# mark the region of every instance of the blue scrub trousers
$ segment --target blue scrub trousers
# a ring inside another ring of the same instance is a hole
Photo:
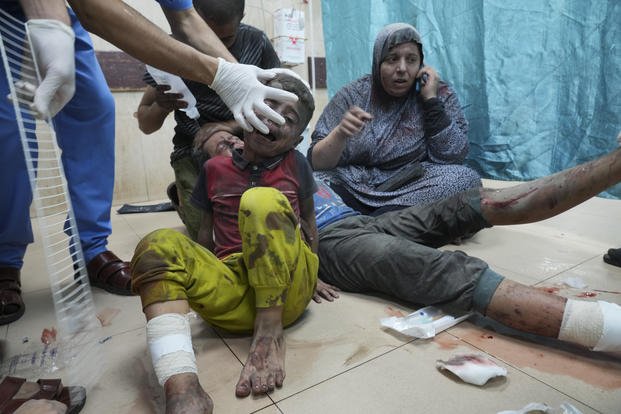
[[[76,93],[70,101],[53,119],[58,142],[62,152],[62,161],[86,262],[106,250],[107,238],[111,231],[110,214],[114,183],[114,160],[115,114],[114,100],[96,58],[90,38],[73,13],[69,11],[75,38]],[[0,74],[0,193],[0,266],[21,268],[27,245],[33,241],[33,237],[29,214],[32,195],[13,105],[5,98],[9,92],[5,68],[1,66]]]

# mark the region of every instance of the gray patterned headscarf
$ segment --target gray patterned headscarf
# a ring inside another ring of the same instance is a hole
[[[373,93],[382,101],[389,99],[382,86],[380,72],[380,65],[394,46],[409,42],[414,42],[418,46],[422,65],[423,59],[423,49],[420,35],[414,27],[406,23],[394,23],[386,26],[378,33],[374,46],[373,52],[372,73]]]

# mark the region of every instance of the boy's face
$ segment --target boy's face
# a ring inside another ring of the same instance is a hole
[[[269,133],[264,135],[255,129],[253,132],[244,134],[244,154],[251,155],[256,159],[267,159],[284,153],[295,147],[300,142],[300,134],[303,128],[298,106],[298,102],[292,103],[288,102],[284,103],[266,99],[265,103],[285,119],[285,124],[280,126],[260,116],[258,117],[269,127]],[[271,82],[269,86],[278,87],[278,84]]]

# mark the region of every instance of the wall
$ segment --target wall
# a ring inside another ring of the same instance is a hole
[[[169,155],[172,149],[171,139],[173,135],[174,120],[171,114],[167,119],[162,129],[148,136],[143,134],[139,129],[134,115],[142,95],[142,91],[113,91],[116,103],[116,156],[114,204],[147,202],[148,201],[166,199],[166,188],[173,179],[173,171],[169,164]],[[246,12],[243,22],[264,30],[272,38],[272,13],[279,8],[293,7],[304,11],[306,32],[306,55],[320,57],[325,56],[324,50],[320,0],[312,0],[312,9],[310,2],[298,0],[246,0]],[[126,3],[137,9],[150,20],[168,32],[169,27],[159,6],[155,1],[135,0],[126,0]],[[315,89],[316,109],[315,114],[309,125],[310,132],[327,101],[327,94],[325,89]],[[92,35],[96,51],[114,51],[119,50],[105,41]],[[291,68],[308,80],[308,66],[304,64]],[[308,134],[301,147],[308,146]],[[314,24],[311,32],[311,19]]]

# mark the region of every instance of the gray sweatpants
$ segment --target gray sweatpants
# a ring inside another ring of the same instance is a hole
[[[492,226],[481,216],[479,189],[473,189],[447,199],[424,206],[417,206],[386,213],[377,217],[363,216],[349,217],[327,226],[319,231],[319,275],[322,280],[350,292],[379,292],[410,302],[422,305],[439,305],[458,310],[473,310],[484,311],[502,277],[491,271],[486,262],[459,251],[441,251],[437,248],[458,238],[471,235],[484,228]],[[478,286],[480,277],[486,282]]]

